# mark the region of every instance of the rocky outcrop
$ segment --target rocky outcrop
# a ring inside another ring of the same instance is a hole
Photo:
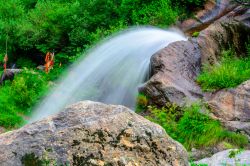
[[[213,166],[230,165],[250,165],[250,151],[242,151],[242,152],[238,150],[228,150],[224,151],[217,153],[210,158],[206,158],[201,160],[197,162],[194,163],[198,164],[205,164],[209,166]],[[236,155],[233,155],[233,151],[234,153]]]
[[[56,115],[40,121],[27,125],[21,129],[0,135],[0,160],[1,166],[10,166],[29,165],[32,161],[33,165],[38,165],[43,162],[60,165],[98,165],[102,166],[107,165],[128,165],[148,165],[146,166],[155,165],[172,165],[177,166],[188,165],[187,154],[185,150],[181,145],[170,138],[160,126],[152,123],[123,106],[106,105],[94,102],[87,101],[80,102],[69,107],[64,111]]]
[[[181,29],[188,34],[191,34],[196,31],[200,31],[206,28],[212,23],[224,16],[237,7],[237,3],[233,3],[229,0],[208,0],[205,5],[204,8],[205,9],[200,10],[195,14],[193,18],[188,19],[182,22],[178,25],[180,29]]]
[[[229,18],[227,19],[223,19],[211,25],[206,29],[200,32],[199,36],[197,39],[198,44],[201,52],[201,59],[203,64],[213,64],[219,61],[220,57],[222,51],[231,48],[229,47],[233,47],[238,54],[239,55],[247,51],[245,49],[245,44],[247,41],[250,34],[250,28],[241,22],[237,20],[234,18]]]
[[[236,2],[235,0],[208,0],[203,10],[198,11],[193,18],[184,21],[178,25],[185,33],[192,35],[193,32],[200,32],[199,36],[197,40],[199,44],[201,51],[202,62],[212,64],[217,62],[220,55],[221,51],[230,47],[234,47],[239,54],[245,51],[245,43],[248,39],[248,35],[250,35],[250,10],[249,6],[241,5],[245,3]]]
[[[187,41],[174,42],[154,55],[151,59],[152,77],[143,86],[139,88],[139,91],[149,97],[150,102],[159,106],[164,106],[166,102],[176,103],[177,105],[182,106],[186,103],[192,102],[203,98],[204,95],[201,91],[195,80],[197,75],[199,75],[202,64],[213,64],[218,62],[222,51],[232,46],[235,47],[236,52],[240,55],[241,53],[245,52],[245,44],[250,34],[250,10],[248,7],[240,5],[229,0],[224,0],[220,1],[207,1],[206,10],[197,15],[202,20],[198,21],[202,24],[210,23],[204,30],[202,30],[197,38],[192,38]],[[193,28],[183,25],[182,28],[187,31]],[[195,25],[193,26],[199,29],[199,25]]]
[[[245,82],[236,88],[233,89],[223,90],[216,92],[207,98],[208,103],[214,114],[218,117],[228,121],[236,121],[234,120],[246,122],[250,120],[250,92],[249,94],[250,88],[250,80]]]
[[[236,52],[240,54],[245,52],[245,44],[248,40],[248,36],[250,35],[250,8],[234,1],[230,0],[216,0],[218,1],[209,0],[206,5],[204,10],[199,11],[196,15],[196,20],[192,19],[187,20],[182,23],[179,27],[187,33],[198,31],[200,32],[197,40],[199,47],[201,51],[201,55],[202,63],[208,63],[212,64],[217,62],[219,58],[222,51],[231,47],[234,47]]]
[[[238,131],[243,131],[248,135],[250,135],[250,84],[250,80],[243,83],[234,89],[222,90],[209,94],[206,98],[206,100],[212,111],[214,115],[218,118],[223,122],[225,126],[231,130]]]
[[[200,61],[200,53],[198,47],[198,45],[191,41],[179,41],[171,44],[154,55],[151,59],[152,76],[149,81],[139,88],[139,91],[149,97],[150,101],[154,104],[158,105],[163,106],[168,102],[175,103],[179,105],[183,105],[187,102],[194,101],[202,97],[200,88],[197,85],[194,80],[199,73],[201,64]]]

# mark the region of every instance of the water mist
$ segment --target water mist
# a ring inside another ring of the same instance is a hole
[[[144,27],[142,28],[133,28],[120,33],[110,38],[105,40],[89,51],[86,56],[78,61],[69,71],[66,77],[64,77],[45,99],[38,105],[30,121],[32,122],[56,113],[63,109],[67,105],[82,100],[89,100],[98,101],[110,104],[115,104],[124,105],[131,108],[135,106],[137,91],[138,86],[144,82],[149,70],[150,58],[152,55],[169,44],[176,41],[185,40],[185,36],[176,31],[168,31],[155,28]]]

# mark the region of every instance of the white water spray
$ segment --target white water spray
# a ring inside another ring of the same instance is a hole
[[[159,50],[167,46],[168,44],[176,41],[185,40],[185,36],[180,33],[175,31],[167,31],[155,28],[132,28],[100,43],[87,54],[86,58],[81,59],[69,72],[67,76],[59,83],[56,88],[52,90],[51,94],[40,103],[36,109],[33,116],[30,121],[32,122],[56,113],[63,109],[67,105],[80,100],[89,100],[98,101],[110,104],[118,104],[133,108],[135,104],[138,86],[144,82],[149,70],[150,57]]]

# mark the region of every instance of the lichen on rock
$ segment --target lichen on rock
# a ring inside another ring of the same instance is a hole
[[[164,130],[159,126],[152,123],[123,106],[106,105],[101,103],[87,101],[74,104],[66,108],[66,110],[56,115],[34,123],[25,126],[21,129],[0,135],[0,163],[4,166],[17,166],[21,165],[25,158],[32,156],[38,162],[46,160],[56,162],[56,164],[83,165],[156,165],[188,165],[187,153],[183,147],[168,136]]]

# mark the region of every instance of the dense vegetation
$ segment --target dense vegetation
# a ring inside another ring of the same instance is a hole
[[[105,36],[115,31],[134,25],[146,25],[167,26],[175,22],[180,14],[190,12],[190,7],[194,8],[203,4],[205,0],[124,0],[38,0],[10,0],[8,1],[0,0],[0,51],[5,52],[5,41],[8,40],[8,47],[9,53],[14,59],[26,56],[32,57],[40,53],[44,53],[49,50],[54,50],[58,53],[62,53],[62,60],[67,60],[69,56],[74,56]]]
[[[9,54],[15,59],[21,56],[34,56],[38,53],[45,53],[46,51],[55,49],[56,52],[64,53],[65,59],[69,56],[73,56],[80,52],[105,36],[113,32],[132,25],[160,25],[164,26],[169,25],[174,22],[177,16],[177,11],[170,7],[170,3],[169,0],[153,0],[149,1],[137,0],[62,0],[33,0],[29,1],[25,0],[15,0],[5,1],[1,0],[0,7],[0,41],[1,43],[0,48],[1,52],[5,52],[5,43],[7,37]]]
[[[242,148],[248,144],[248,140],[246,136],[238,133],[231,132],[223,128],[220,121],[212,119],[209,115],[209,109],[199,104],[195,104],[189,107],[181,108],[174,104],[167,103],[165,107],[159,108],[155,106],[150,106],[147,96],[139,94],[137,98],[137,112],[145,116],[150,120],[162,126],[171,137],[184,145],[189,150],[196,148],[213,147],[222,142],[225,148]],[[208,91],[219,90],[219,89],[235,87],[250,78],[250,43],[246,44],[246,55],[237,55],[233,49],[223,51],[219,62],[213,65],[209,65],[203,66],[203,70],[200,76],[198,76],[197,81],[201,86],[204,91]],[[192,35],[196,38],[199,34],[198,32]]]
[[[25,118],[31,111],[34,105],[45,95],[52,83],[62,72],[64,67],[73,62],[88,48],[106,36],[112,33],[130,26],[145,25],[151,25],[165,27],[175,22],[179,15],[188,13],[187,6],[199,7],[205,1],[195,0],[189,0],[181,2],[174,0],[78,0],[7,0],[9,1],[0,0],[0,66],[0,70],[3,70],[1,63],[6,50],[6,41],[9,59],[8,64],[8,68],[15,64],[19,68],[25,68],[24,72],[15,76],[14,82],[7,82],[5,86],[0,87],[0,115],[0,126],[11,128],[22,124]],[[47,75],[37,70],[36,66],[44,64],[44,57],[46,52],[53,50],[56,52],[56,59],[54,69]],[[63,67],[58,67],[61,62]]]
[[[230,148],[235,147],[243,147],[248,144],[248,140],[245,136],[228,131],[224,129],[221,125],[219,121],[211,119],[207,114],[200,112],[202,107],[198,104],[195,104],[189,107],[181,108],[177,106],[168,103],[165,107],[161,108],[153,107],[149,107],[149,115],[146,117],[150,120],[162,126],[171,137],[181,143],[189,150],[193,148],[200,148],[204,147],[213,146],[219,143],[224,142],[225,145]]]
[[[247,47],[247,51],[246,55],[242,57],[236,56],[236,52],[231,49],[223,52],[219,63],[212,65],[213,66],[208,65],[204,66],[203,71],[199,77],[198,75],[197,81],[201,86],[204,91],[208,91],[217,90],[225,88],[230,88],[235,87],[250,78],[250,43],[245,46]]]
[[[29,114],[31,110],[31,108],[43,94],[41,93],[44,93],[46,88],[48,88],[46,83],[45,85],[45,77],[41,77],[41,75],[35,71],[31,71],[25,70],[16,77],[12,83],[8,81],[5,86],[4,85],[1,89],[0,98],[1,101],[0,106],[1,113],[0,114],[0,126],[3,126],[7,128],[13,127],[22,123],[23,121],[22,117]]]

